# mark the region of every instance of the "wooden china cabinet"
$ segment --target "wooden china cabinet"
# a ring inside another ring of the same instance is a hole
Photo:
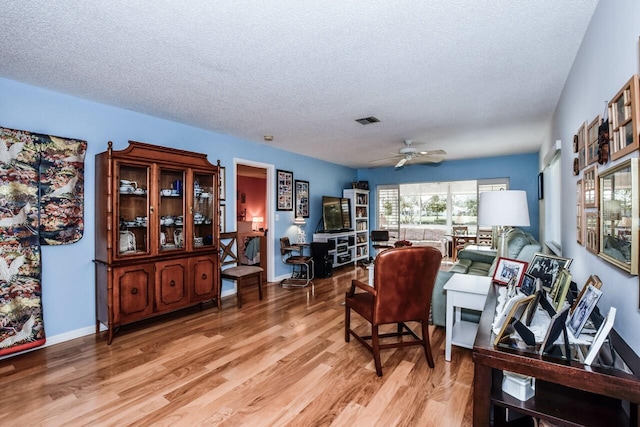
[[[112,142],[108,142],[108,150],[96,155],[95,234],[95,246],[97,334],[101,323],[108,327],[108,344],[112,342],[114,330],[122,325],[214,299],[220,309],[219,251],[219,219],[220,167],[209,162],[204,154],[162,147],[129,140],[129,147],[120,151],[113,150]]]

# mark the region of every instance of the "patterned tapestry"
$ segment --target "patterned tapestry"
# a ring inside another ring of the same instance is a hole
[[[0,356],[43,345],[45,341],[41,299],[41,245],[57,245],[74,243],[82,237],[84,226],[84,158],[86,151],[86,141],[62,138],[0,127]]]

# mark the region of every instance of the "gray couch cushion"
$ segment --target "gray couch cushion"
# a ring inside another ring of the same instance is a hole
[[[460,259],[451,267],[450,271],[453,273],[467,273],[469,269],[469,268],[473,263],[473,261],[469,259]]]
[[[492,265],[492,264],[485,263],[481,262],[475,262],[472,266],[471,265],[467,271],[467,274],[486,276],[488,275],[489,270]]]

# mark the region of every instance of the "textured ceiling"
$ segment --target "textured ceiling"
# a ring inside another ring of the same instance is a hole
[[[565,81],[598,0],[495,0],[491,2],[453,0],[411,1],[235,1],[113,0],[95,3],[79,0],[4,1],[0,18],[0,76],[57,91],[231,135],[348,166],[370,167],[369,161],[386,157],[402,147],[405,138],[448,151],[447,160],[535,152],[541,145]],[[382,122],[363,127],[354,120],[371,115]],[[264,143],[263,135],[274,135],[274,142]]]

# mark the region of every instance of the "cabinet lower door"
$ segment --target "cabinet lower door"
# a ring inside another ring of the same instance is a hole
[[[120,323],[144,318],[153,313],[153,301],[152,297],[153,283],[153,264],[143,264],[139,265],[117,268],[113,271],[113,297],[114,323]]]
[[[192,276],[191,284],[192,288],[191,295],[191,301],[200,301],[218,298],[219,289],[218,266],[216,255],[212,255],[207,256],[195,257],[190,260]]]
[[[166,261],[156,263],[156,311],[159,312],[183,307],[188,301],[187,286],[187,271],[188,259],[181,259]]]

